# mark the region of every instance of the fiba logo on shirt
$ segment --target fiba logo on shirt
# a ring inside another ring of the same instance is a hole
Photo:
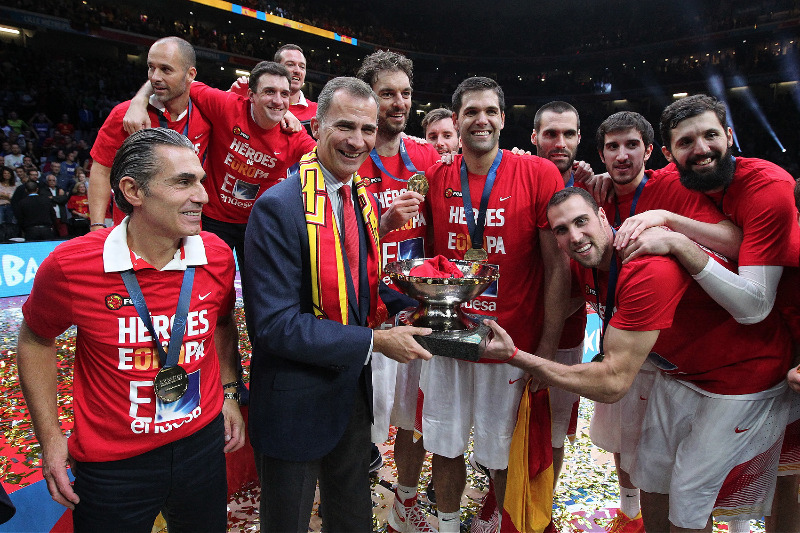
[[[242,129],[238,126],[234,126],[232,131],[234,135],[240,136],[244,138],[249,140],[250,136],[246,133],[242,131]]]
[[[121,295],[116,293],[112,293],[105,297],[105,305],[109,310],[116,311],[120,309],[125,306],[133,305],[130,298],[121,296]]]
[[[456,191],[451,188],[447,188],[444,192],[444,194],[445,198],[460,197],[462,197],[462,192],[460,191]]]
[[[362,177],[362,181],[364,185],[364,186],[368,188],[371,184],[377,183],[381,183],[382,181],[381,177],[377,176],[379,177]]]

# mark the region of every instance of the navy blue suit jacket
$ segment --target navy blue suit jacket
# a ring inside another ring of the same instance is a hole
[[[316,318],[312,310],[310,258],[307,232],[298,174],[294,175],[270,189],[255,202],[246,230],[243,288],[248,327],[252,346],[249,423],[251,442],[256,451],[266,456],[293,461],[316,460],[331,451],[341,437],[352,413],[354,401],[365,401],[372,409],[370,367],[365,365],[371,342],[371,330],[366,327],[370,293],[366,273],[366,238],[361,213],[356,209],[360,229],[361,259],[358,308],[350,306],[349,325]],[[381,294],[390,311],[396,312],[414,302],[385,287]],[[367,397],[357,398],[358,380],[367,378]],[[348,284],[349,300],[354,303],[352,285]]]

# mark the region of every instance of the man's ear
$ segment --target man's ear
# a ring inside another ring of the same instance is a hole
[[[136,181],[131,176],[124,176],[120,181],[119,188],[127,202],[134,207],[141,206],[143,201],[144,193],[142,189]]]
[[[319,140],[319,133],[320,123],[316,116],[313,116],[310,121],[310,125],[313,139]]]

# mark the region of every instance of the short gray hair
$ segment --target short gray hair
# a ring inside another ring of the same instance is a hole
[[[347,94],[356,98],[371,99],[375,102],[376,106],[379,107],[378,97],[372,89],[364,82],[356,78],[350,77],[338,77],[329,81],[324,87],[318,96],[316,118],[318,122],[323,123],[332,103],[334,95],[337,91],[342,90]]]
[[[128,137],[116,153],[110,172],[110,180],[116,202],[119,208],[126,214],[132,214],[133,206],[125,199],[119,186],[122,178],[130,175],[147,196],[149,191],[148,184],[151,178],[157,174],[161,167],[161,158],[157,155],[156,146],[170,146],[183,147],[194,151],[194,146],[188,138],[177,132],[166,128],[142,129]]]
[[[173,36],[168,36],[158,40],[153,44],[171,43],[177,46],[179,54],[184,63],[185,70],[196,66],[196,53],[192,45],[187,41],[179,37]]]

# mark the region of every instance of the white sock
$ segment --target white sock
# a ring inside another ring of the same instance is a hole
[[[750,520],[745,520],[739,519],[728,522],[729,533],[750,533]]]
[[[417,487],[412,487],[397,485],[396,490],[399,497],[401,501],[405,501],[413,497],[417,494]]]
[[[640,513],[640,493],[638,488],[628,488],[620,486],[620,508],[623,513],[630,518],[634,518]]]
[[[437,513],[439,520],[439,527],[438,529],[439,533],[460,533],[460,510],[452,513],[446,513],[439,511]]]

